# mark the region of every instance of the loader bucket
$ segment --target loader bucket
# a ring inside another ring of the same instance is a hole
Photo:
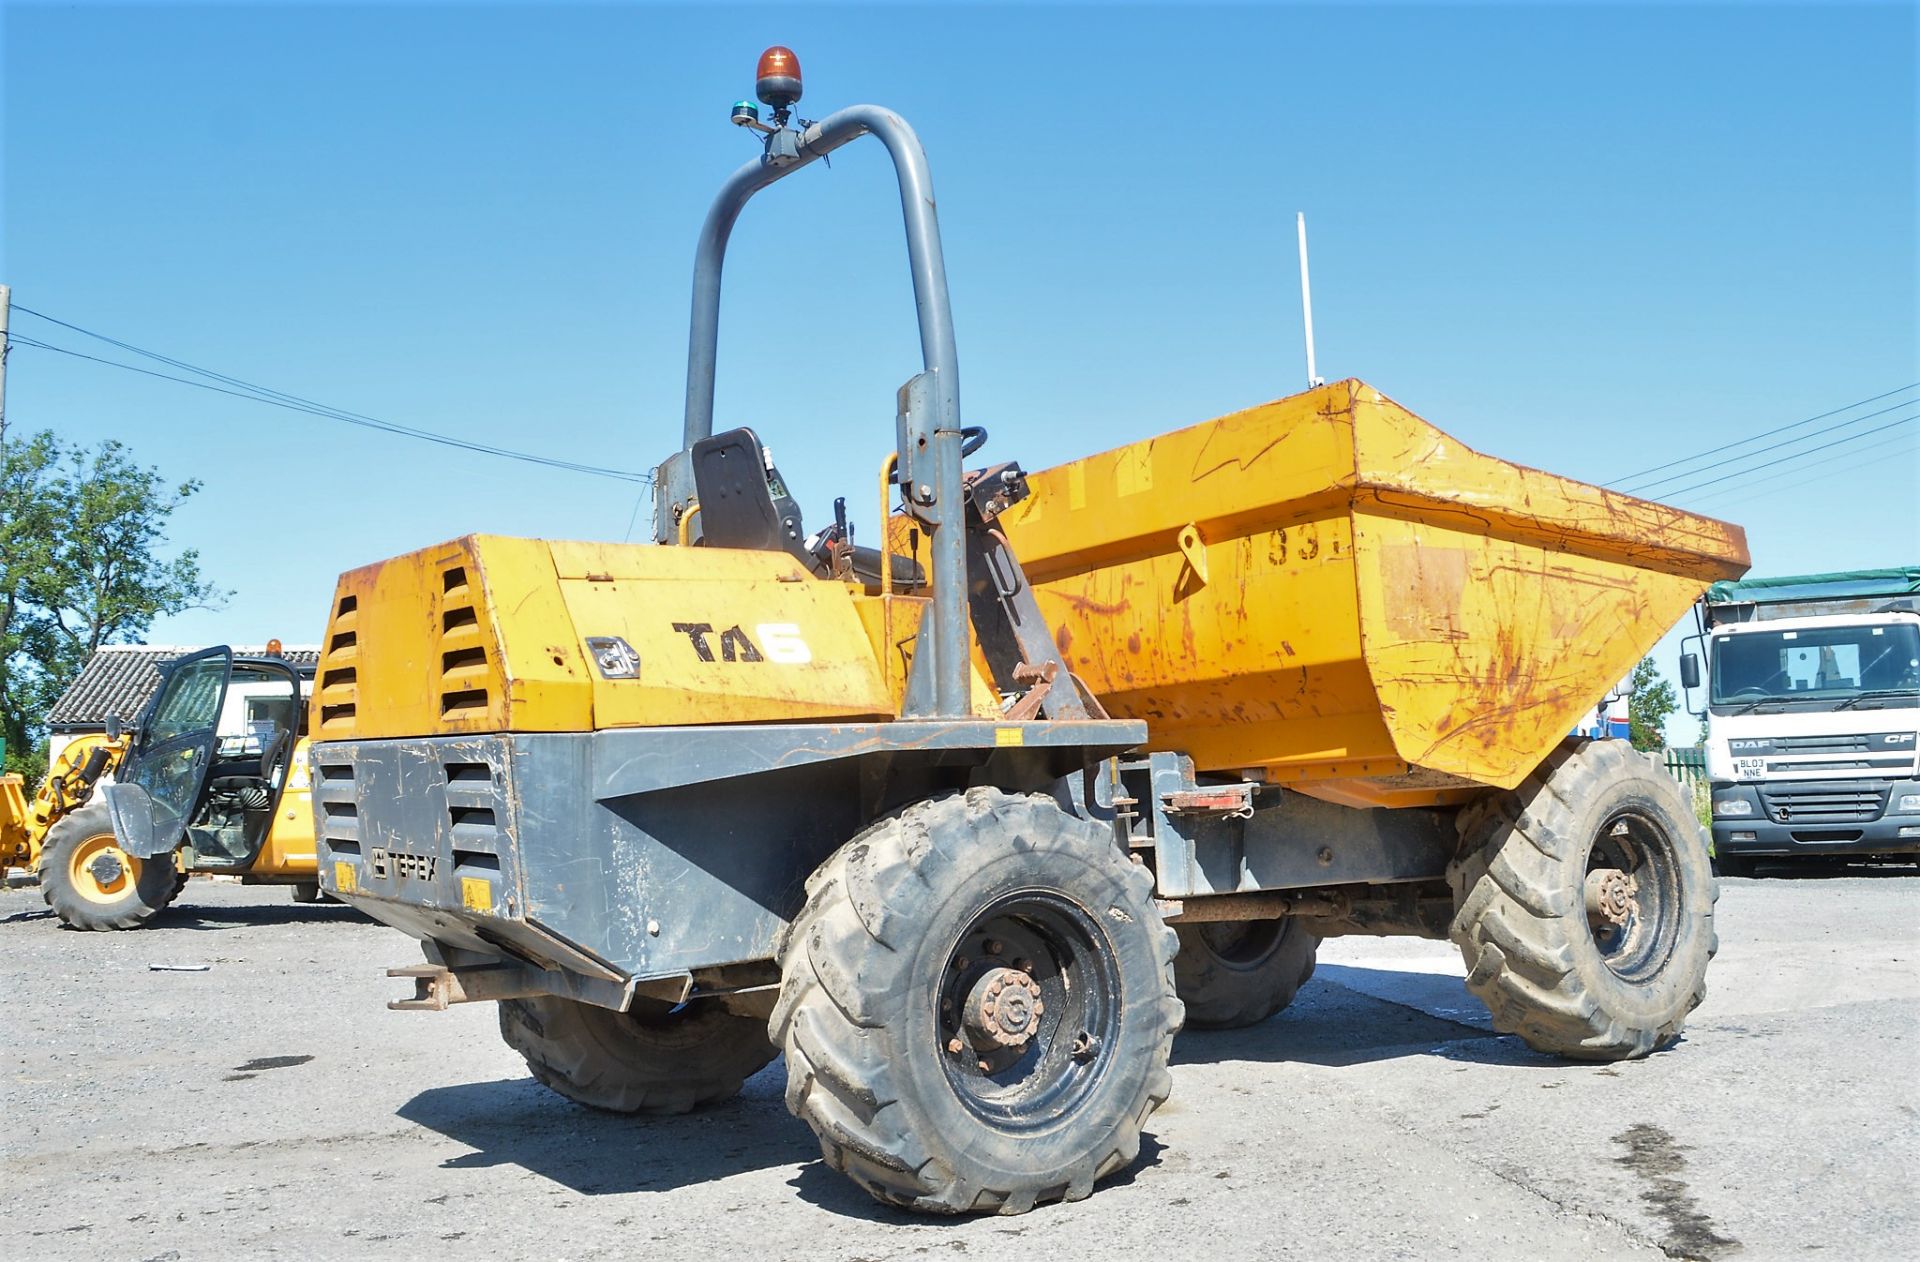
[[[1348,805],[1409,806],[1461,801],[1487,786],[1514,788],[1647,653],[1711,582],[1743,574],[1750,562],[1740,527],[1483,456],[1465,447],[1364,383],[1349,379],[1032,475],[1032,496],[1001,519],[1067,662],[1115,716],[1147,720],[1153,746],[1191,754],[1199,770],[1253,775]]]

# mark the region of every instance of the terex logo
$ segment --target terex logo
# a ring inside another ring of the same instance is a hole
[[[675,632],[686,635],[700,661],[709,663],[717,661],[751,663],[769,661],[779,664],[805,664],[812,660],[811,649],[802,636],[797,623],[761,623],[755,629],[759,645],[737,624],[718,633],[718,660],[709,637],[715,636],[715,627],[709,622],[673,622],[672,627]]]
[[[437,856],[391,851],[385,848],[375,847],[370,852],[371,868],[375,878],[413,879],[431,881],[434,877],[437,866]]]

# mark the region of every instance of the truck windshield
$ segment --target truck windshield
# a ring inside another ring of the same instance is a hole
[[[1717,711],[1734,710],[1769,701],[1829,709],[1869,693],[1891,705],[1915,704],[1920,698],[1920,627],[1883,624],[1796,630],[1758,631],[1715,636],[1712,650],[1710,705]]]

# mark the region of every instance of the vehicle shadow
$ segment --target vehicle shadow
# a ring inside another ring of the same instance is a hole
[[[196,905],[174,902],[149,923],[156,928],[199,930],[225,930],[309,924],[375,923],[371,918],[351,907],[341,904],[317,904],[275,903],[247,905]]]
[[[898,1225],[936,1225],[970,1221],[922,1217],[879,1203],[821,1159],[818,1141],[783,1105],[784,1069],[778,1062],[755,1076],[734,1100],[693,1114],[665,1117],[631,1117],[601,1112],[571,1103],[530,1079],[511,1079],[429,1088],[402,1105],[397,1115],[474,1150],[441,1163],[452,1170],[514,1166],[589,1196],[672,1190],[775,1167],[800,1165],[788,1183],[802,1200],[839,1216]],[[1134,1164],[1101,1182],[1102,1189],[1128,1185],[1142,1171],[1160,1163],[1162,1146],[1146,1133]]]
[[[835,1215],[900,1225],[940,1223],[880,1204],[820,1159],[817,1140],[783,1107],[784,1068],[776,1062],[750,1080],[735,1100],[694,1114],[655,1118],[612,1115],[573,1104],[527,1077],[425,1089],[401,1107],[398,1115],[473,1150],[442,1163],[451,1170],[515,1166],[585,1195],[666,1191],[760,1170],[798,1165],[789,1184],[802,1199]],[[1565,1067],[1567,1062],[1533,1052],[1519,1041],[1438,1013],[1479,1011],[1458,977],[1325,964],[1288,1010],[1251,1028],[1225,1031],[1190,1029],[1175,1041],[1173,1065],[1297,1062],[1340,1067],[1424,1054],[1480,1063]],[[1147,1133],[1136,1161],[1101,1187],[1124,1186],[1161,1162],[1162,1146]]]
[[[472,1150],[442,1163],[448,1170],[516,1166],[585,1196],[666,1191],[780,1166],[799,1166],[788,1183],[803,1200],[839,1216],[900,1225],[963,1221],[928,1219],[880,1204],[820,1159],[818,1142],[783,1106],[784,1068],[777,1062],[753,1077],[736,1099],[694,1114],[641,1118],[601,1112],[571,1103],[528,1077],[427,1088],[402,1105],[397,1115]],[[1534,1052],[1517,1039],[1438,1014],[1475,1004],[1458,977],[1324,964],[1289,1009],[1260,1024],[1239,1030],[1187,1030],[1174,1043],[1173,1065],[1300,1062],[1337,1068],[1423,1054],[1481,1063],[1565,1068],[1570,1063]],[[1149,1132],[1134,1163],[1101,1186],[1124,1186],[1161,1162],[1162,1147]],[[298,907],[229,909],[249,913],[327,911]],[[1397,996],[1393,1001],[1365,992],[1385,990]]]
[[[1261,1023],[1235,1030],[1187,1029],[1174,1044],[1173,1065],[1233,1062],[1298,1062],[1330,1067],[1344,1067],[1420,1055],[1437,1055],[1452,1060],[1505,1065],[1560,1065],[1566,1062],[1533,1051],[1517,1038],[1499,1035],[1484,1026],[1485,1013],[1458,977],[1323,963],[1289,1008]],[[1466,1019],[1437,1015],[1456,1012]]]
[[[750,1080],[740,1097],[712,1108],[680,1116],[648,1117],[613,1114],[574,1104],[529,1078],[467,1083],[426,1089],[401,1106],[397,1115],[475,1150],[442,1163],[447,1169],[479,1169],[515,1165],[585,1195],[623,1194],[644,1190],[664,1191],[817,1157],[819,1148],[806,1128],[788,1117],[781,1102],[785,1071],[777,1063]]]

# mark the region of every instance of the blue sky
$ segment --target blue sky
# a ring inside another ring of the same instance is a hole
[[[930,152],[953,288],[967,420],[993,429],[992,455],[1036,468],[1294,391],[1304,378],[1292,216],[1308,213],[1321,374],[1363,377],[1480,451],[1601,482],[1918,380],[1914,6],[957,7],[45,6],[5,8],[4,228],[0,271],[20,304],[197,363],[364,413],[598,465],[644,470],[678,445],[693,237],[714,189],[753,149],[726,120],[764,44],[790,43],[805,64],[810,117],[862,99],[895,107],[917,126]],[[89,442],[115,435],[170,475],[205,481],[173,532],[233,594],[224,611],[163,619],[156,641],[316,641],[337,571],[470,531],[620,539],[635,509],[635,487],[382,436],[21,348],[10,362],[9,423]],[[718,419],[758,427],[816,522],[842,493],[869,524],[872,475],[890,437],[893,390],[919,366],[897,211],[884,152],[865,142],[755,201],[734,237],[723,318]],[[1903,563],[1920,554],[1913,424],[1828,452],[1822,481],[1723,485],[1679,500],[1748,526],[1758,573]],[[15,331],[93,352],[79,336],[18,314]]]

